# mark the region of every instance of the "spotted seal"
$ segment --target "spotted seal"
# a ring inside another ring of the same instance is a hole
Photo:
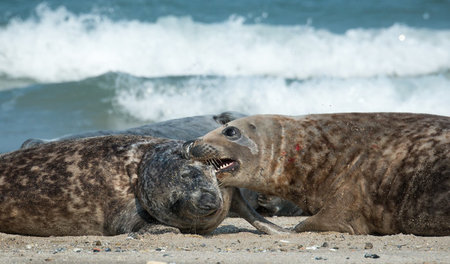
[[[335,231],[353,234],[380,234],[384,235],[402,233],[437,236],[450,234],[450,118],[446,116],[404,113],[345,113],[341,114],[324,114],[293,117],[276,115],[259,115],[235,120],[195,141],[185,143],[186,155],[216,167],[218,177],[224,186],[234,186],[247,188],[288,199],[313,216],[295,226],[296,232],[311,231]]]
[[[26,148],[46,143],[74,139],[110,135],[140,135],[183,140],[190,140],[201,136],[216,128],[217,128],[233,120],[247,116],[238,112],[229,111],[214,115],[206,115],[187,117],[164,121],[118,131],[110,130],[91,131],[78,134],[74,134],[52,139],[28,139],[22,144],[21,148]],[[302,214],[302,210],[289,201],[283,200],[278,197],[265,195],[251,191],[246,189],[242,189],[242,194],[245,200],[259,213],[269,216],[292,216]],[[230,215],[237,216],[235,213]]]
[[[250,209],[235,188],[219,188],[214,171],[200,162],[184,159],[181,154],[183,141],[141,136],[115,135],[49,143],[0,155],[0,232],[41,236],[84,235],[114,235],[131,232],[152,232],[160,223],[177,228],[183,232],[206,234],[215,229],[227,215],[230,207],[261,231],[268,233],[285,232],[280,228],[267,221]]]

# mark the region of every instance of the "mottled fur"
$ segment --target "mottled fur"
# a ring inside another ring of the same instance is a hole
[[[109,135],[139,135],[184,140],[190,140],[202,136],[210,131],[238,118],[246,117],[245,115],[237,112],[224,112],[217,115],[208,115],[188,117],[164,121],[118,131],[107,130],[93,131],[77,134],[68,135],[58,138],[46,140],[44,139],[28,139],[22,144],[21,148],[27,148],[50,142]],[[247,190],[241,190],[244,197],[257,211],[266,215],[298,215],[302,213],[301,209],[290,202],[281,199],[277,197],[264,195]],[[231,214],[234,216],[237,214]]]
[[[81,235],[113,235],[142,230],[158,223],[162,223],[176,227],[185,232],[207,233],[213,230],[226,216],[230,206],[232,191],[225,191],[222,196],[213,171],[200,163],[183,159],[180,154],[181,141],[133,136],[108,136],[102,137],[52,143],[1,155],[0,160],[0,232],[42,236]]]
[[[224,186],[244,187],[272,195],[276,195],[295,202],[299,207],[313,216],[296,226],[295,231],[336,231],[354,234],[385,234],[407,233],[419,235],[450,235],[450,117],[421,114],[393,113],[348,113],[312,115],[295,117],[267,115],[248,117],[230,122],[223,128],[216,129],[188,146],[190,156],[197,160],[216,159],[231,159],[239,162],[239,168],[216,175]],[[239,135],[230,138],[236,131],[225,130],[236,128]]]

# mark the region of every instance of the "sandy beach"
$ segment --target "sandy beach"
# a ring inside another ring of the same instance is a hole
[[[237,218],[227,218],[211,235],[205,236],[168,233],[157,235],[148,234],[132,236],[126,234],[117,236],[40,237],[34,237],[14,235],[0,233],[0,263],[145,263],[280,263],[450,263],[450,237],[424,237],[402,234],[389,236],[352,235],[333,232],[317,233],[308,232],[299,234],[275,235],[264,235],[257,231],[243,219]],[[305,217],[274,217],[268,219],[284,227],[292,227]]]

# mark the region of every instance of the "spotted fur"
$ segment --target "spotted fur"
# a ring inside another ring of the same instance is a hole
[[[233,112],[224,112],[217,115],[208,115],[187,117],[149,124],[124,130],[115,131],[109,130],[91,131],[78,134],[67,135],[62,137],[48,140],[42,139],[28,139],[22,144],[21,148],[27,148],[47,143],[52,142],[76,139],[99,136],[114,135],[134,135],[149,136],[182,140],[190,140],[199,137],[216,128],[231,121],[245,116],[244,114]],[[270,197],[247,190],[241,190],[245,198],[258,212],[269,215],[294,215],[302,212],[300,209],[288,201],[282,200],[277,197]],[[265,201],[261,203],[259,197],[261,196]],[[231,215],[236,215],[235,213]]]
[[[195,142],[190,148],[190,157],[202,161],[213,153],[219,153],[214,159],[230,159],[238,161],[240,166],[237,171],[222,173],[217,176],[224,186],[244,187],[272,195],[277,195],[294,202],[301,208],[313,216],[296,226],[295,231],[336,231],[354,234],[387,234],[406,233],[420,235],[450,235],[450,118],[445,116],[401,113],[350,113],[346,114],[328,114],[293,117],[268,115],[248,117],[230,122],[225,127],[237,127],[242,137],[230,139],[222,132],[224,128],[216,129]],[[258,152],[253,151],[249,146],[249,141],[257,143]],[[204,158],[202,151],[204,148],[209,150]]]
[[[106,136],[101,137],[50,143],[5,154],[0,157],[0,232],[42,236],[81,235],[113,235],[141,230],[158,223],[162,223],[178,228],[184,232],[207,233],[213,230],[226,216],[229,210],[232,192],[225,190],[222,196],[213,171],[199,162],[183,159],[180,153],[182,142],[178,141],[138,136]]]

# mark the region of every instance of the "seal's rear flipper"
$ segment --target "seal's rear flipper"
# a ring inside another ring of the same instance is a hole
[[[246,116],[247,115],[237,112],[229,111],[227,112],[223,112],[217,115],[214,115],[213,118],[218,124],[223,125],[232,121]]]
[[[247,202],[243,197],[239,189],[235,188],[232,199],[232,203],[231,205],[230,212],[234,212],[247,221],[258,230],[267,234],[283,234],[290,233],[292,232],[279,226],[274,224],[267,220],[255,211]]]
[[[23,142],[20,148],[21,149],[25,149],[41,145],[42,144],[47,143],[47,141],[46,140],[36,139],[30,138],[32,139],[27,139],[27,140]]]

